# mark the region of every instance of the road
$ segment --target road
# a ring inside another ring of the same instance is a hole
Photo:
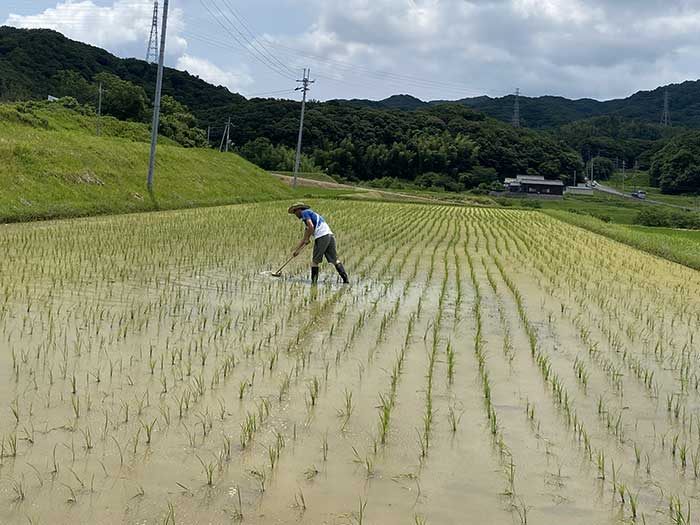
[[[630,199],[635,201],[652,205],[661,205],[688,211],[691,211],[690,207],[674,204],[647,198],[642,200],[625,193],[614,188],[605,186],[598,183],[594,188],[594,190],[604,193],[624,198]]]

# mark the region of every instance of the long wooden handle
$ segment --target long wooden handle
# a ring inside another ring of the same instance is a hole
[[[275,274],[279,274],[295,257],[293,254],[279,269]]]

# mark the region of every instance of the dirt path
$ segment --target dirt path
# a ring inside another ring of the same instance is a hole
[[[298,178],[298,185],[306,187],[311,187],[331,189],[345,189],[357,192],[357,197],[360,198],[383,200],[395,200],[405,202],[412,202],[458,206],[462,206],[467,205],[467,203],[438,199],[416,195],[414,195],[371,188],[364,188],[335,182],[321,181],[310,179]],[[272,172],[270,173],[289,185],[293,185],[293,177]],[[483,206],[482,204],[469,202],[469,206]]]

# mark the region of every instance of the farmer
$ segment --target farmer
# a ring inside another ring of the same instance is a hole
[[[348,276],[343,266],[342,262],[338,260],[336,250],[336,241],[332,231],[322,216],[311,210],[310,207],[302,203],[297,203],[288,208],[288,213],[293,214],[304,222],[305,228],[304,236],[293,252],[294,257],[298,256],[304,246],[309,243],[312,236],[314,237],[314,245],[311,270],[311,276],[312,284],[317,284],[319,273],[319,266],[324,256],[329,263],[333,264],[345,284],[349,283]]]

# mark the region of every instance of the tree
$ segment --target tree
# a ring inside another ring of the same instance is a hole
[[[615,170],[615,165],[611,160],[604,157],[595,157],[587,163],[587,167],[590,173],[592,166],[594,180],[606,180],[611,177]]]
[[[96,84],[102,84],[103,89],[102,112],[113,116],[121,120],[134,121],[144,121],[146,114],[147,100],[145,92],[143,88],[122,79],[115,75],[108,73],[100,73],[93,78]]]
[[[694,193],[700,191],[700,132],[695,131],[678,136],[672,140],[654,156],[650,173],[650,178],[653,184],[658,184],[662,192],[670,194],[687,193]]]
[[[51,79],[54,86],[52,95],[58,97],[72,97],[82,104],[88,104],[96,106],[98,101],[98,86],[86,80],[83,76],[76,72],[71,70],[61,70]]]
[[[202,147],[206,145],[206,135],[204,131],[196,127],[196,119],[189,111],[187,107],[180,103],[169,95],[164,95],[161,100],[161,116],[159,129],[159,133],[174,140],[185,147]]]

